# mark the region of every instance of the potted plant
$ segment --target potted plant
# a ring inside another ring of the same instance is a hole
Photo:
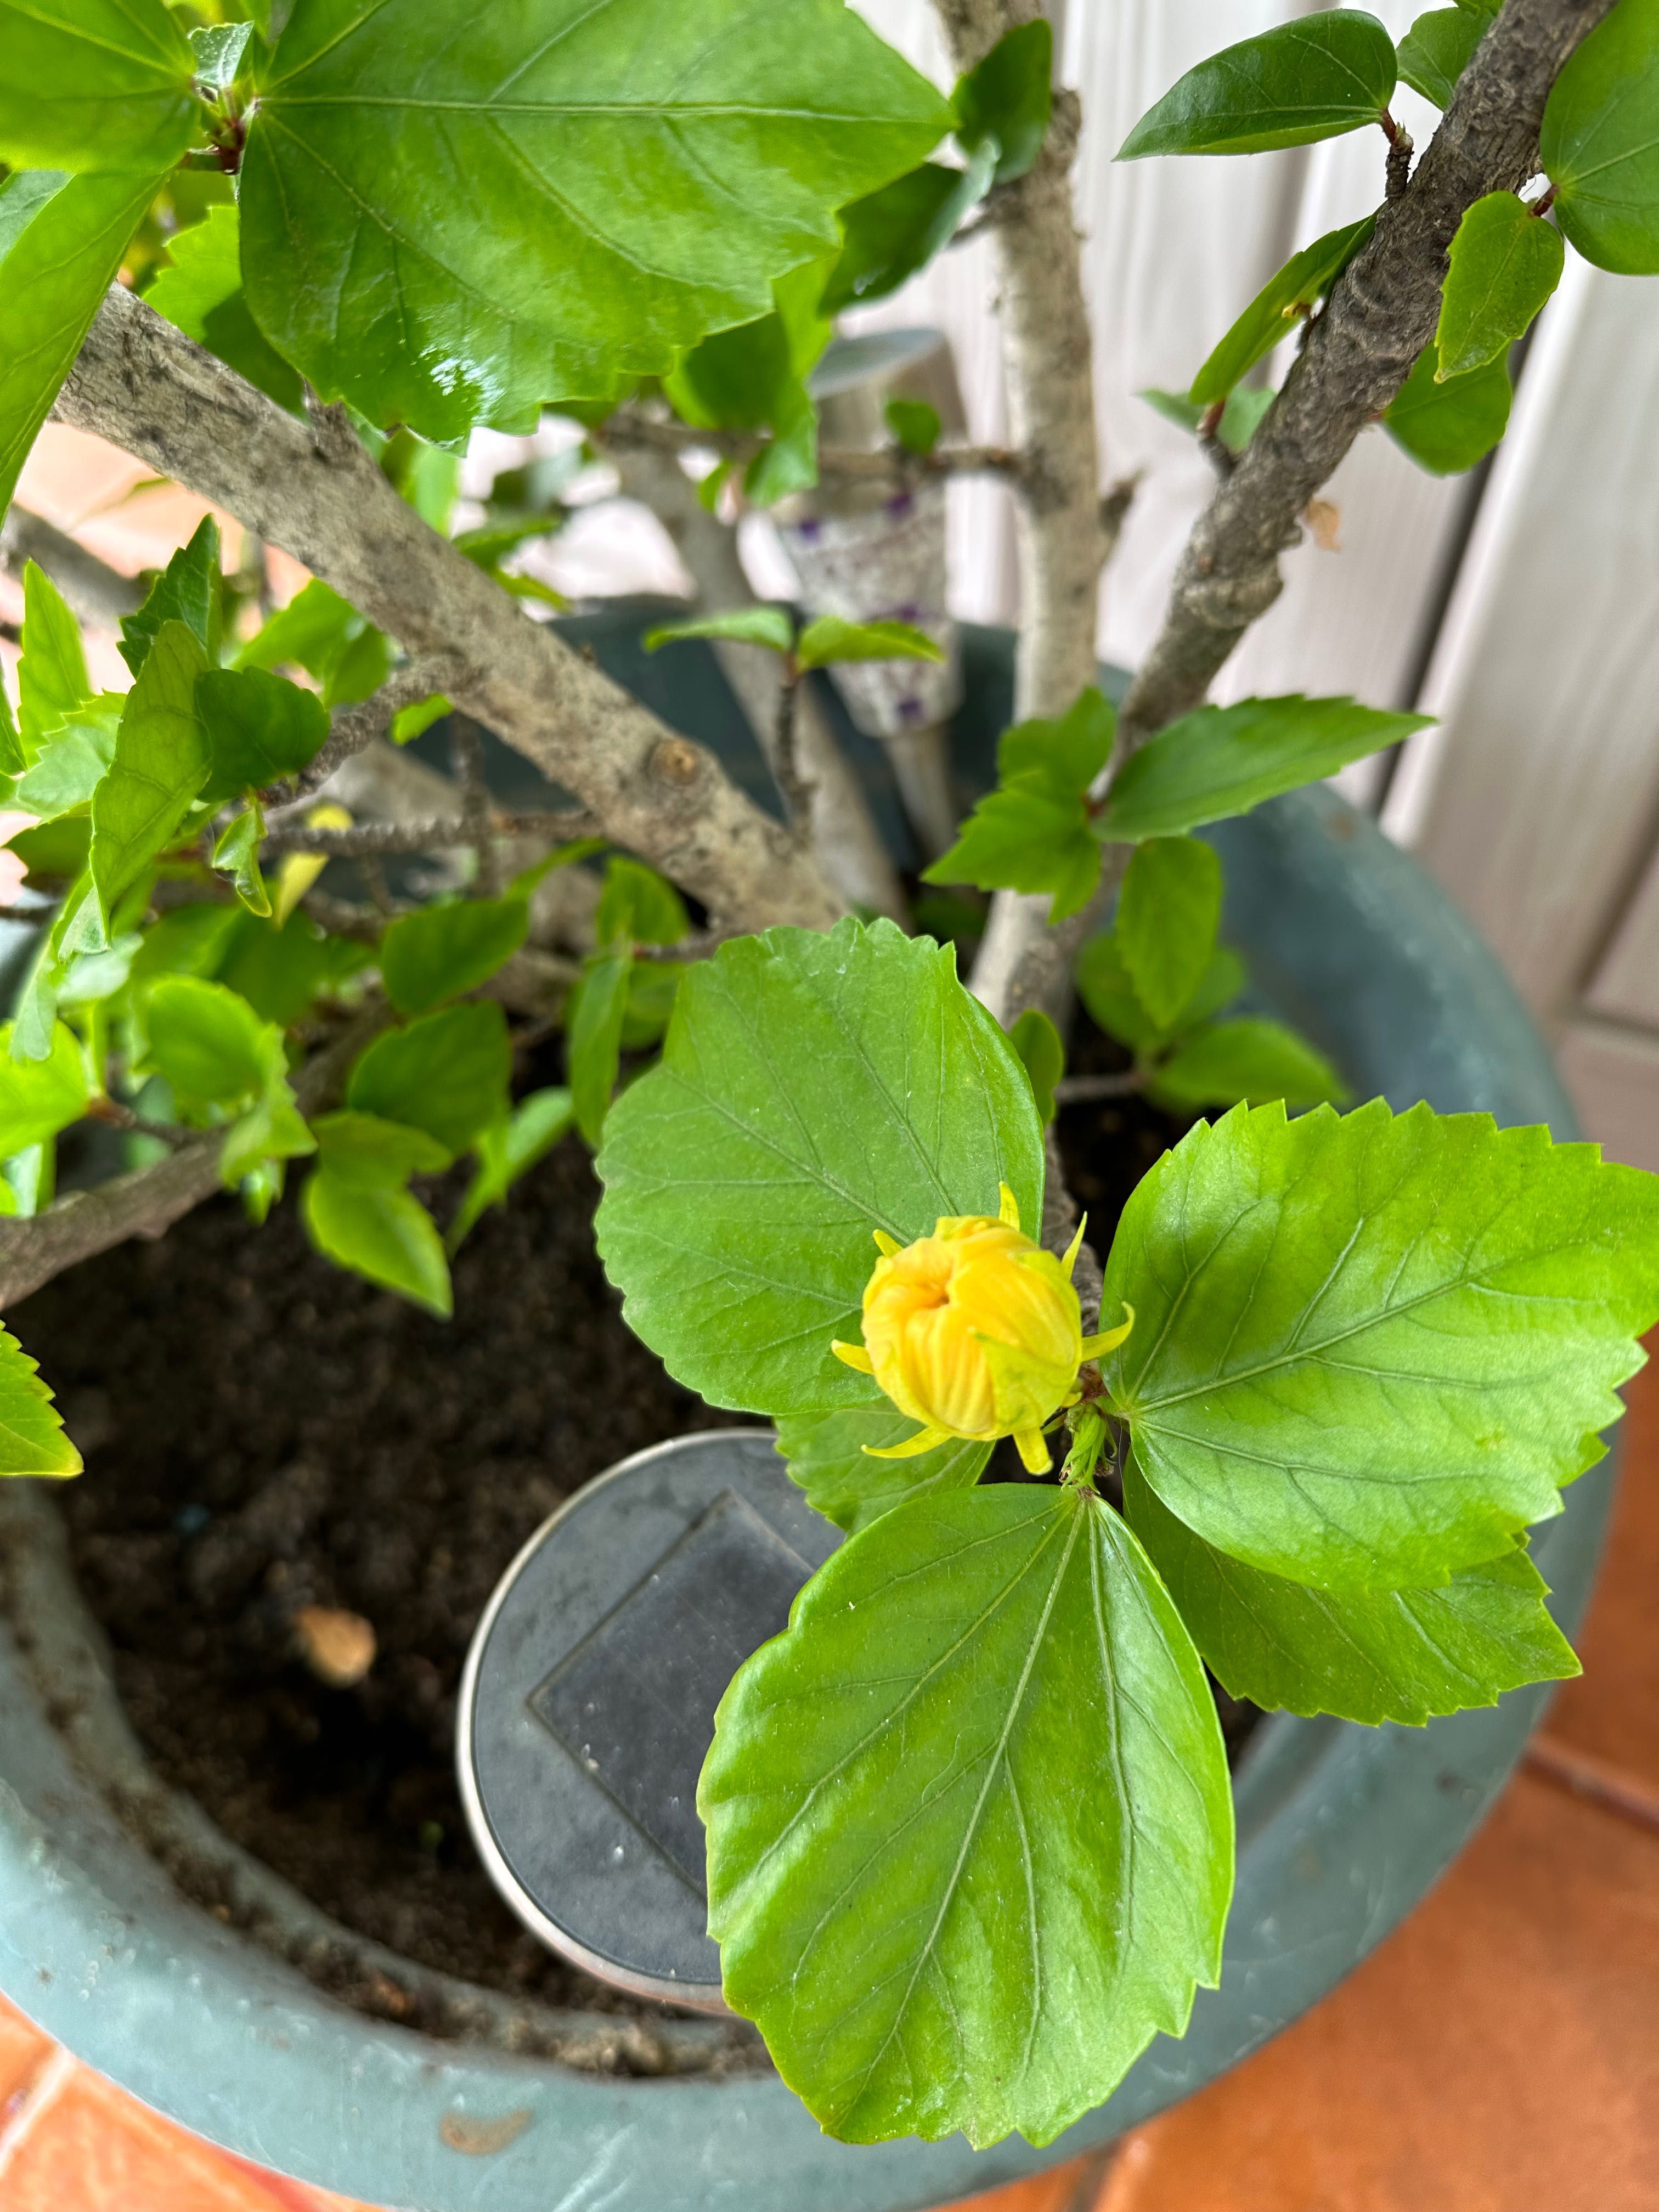
[[[1378,128],[1382,204],[1291,260],[1176,398],[1218,470],[1160,637],[1115,709],[1095,680],[1095,596],[1121,499],[1100,487],[1067,174],[1076,104],[1052,95],[1047,26],[1008,0],[941,0],[961,77],[946,102],[834,0],[493,9],[456,32],[411,0],[260,0],[239,7],[0,6],[4,490],[46,415],[107,436],[305,563],[315,580],[274,614],[206,524],[120,624],[131,690],[95,692],[66,600],[29,568],[17,710],[0,718],[35,922],[0,1062],[0,1292],[11,1306],[78,1262],[82,1328],[141,1237],[234,1190],[258,1249],[297,1232],[349,1276],[447,1317],[471,1232],[544,1159],[580,1224],[586,1144],[598,1153],[598,1249],[635,1336],[702,1406],[774,1420],[791,1476],[847,1539],[726,1692],[699,1795],[727,2004],[760,2030],[520,2005],[345,1933],[156,1779],[135,1747],[33,1486],[6,1498],[0,1985],[99,2065],[234,2148],[363,2197],[430,2208],[650,2200],[925,2204],[1106,2137],[1222,2068],[1329,1985],[1432,1880],[1503,1779],[1547,1683],[1576,1670],[1539,1566],[1570,1624],[1587,1587],[1606,1497],[1582,1485],[1659,1308],[1659,1192],[1539,1125],[1565,1109],[1493,968],[1410,866],[1310,786],[1415,724],[1341,699],[1202,703],[1231,648],[1278,592],[1278,556],[1352,439],[1378,419],[1428,466],[1468,467],[1502,434],[1508,359],[1575,248],[1607,268],[1659,269],[1659,187],[1645,149],[1659,67],[1652,0],[1474,0],[1424,16],[1401,48],[1358,9],[1306,16],[1201,64],[1142,119],[1123,155],[1232,155]],[[767,502],[839,472],[905,485],[958,467],[995,468],[1021,493],[1023,632],[996,780],[927,880],[993,895],[968,991],[949,942],[853,915],[801,729],[811,671],[939,650],[914,626],[738,606],[658,629],[774,658],[765,741],[780,815],[525,606],[536,586],[504,562],[562,519],[557,477],[503,471],[479,521],[453,535],[456,450],[477,426],[526,430],[556,404],[603,454],[713,454],[707,501]],[[877,453],[818,452],[808,376],[836,303],[891,289],[969,221],[995,225],[1016,433],[1009,452],[948,447],[914,402]],[[298,1460],[233,1514],[156,1483],[186,1604],[170,1635],[199,1661],[222,1612],[342,1696],[373,1674],[377,1625],[295,1580],[323,1477]],[[74,1349],[47,1297],[0,1346],[6,1474],[66,1477],[82,1463],[46,1387]],[[1115,1222],[1079,1218],[1055,1107],[1109,1095],[1169,1115]],[[352,1526],[399,1598],[448,1546],[392,1467]],[[557,788],[511,809],[490,787],[481,724]],[[458,709],[455,784],[434,787],[392,750]],[[1420,159],[1389,111],[1401,75],[1446,109]],[[1272,1711],[1231,1781],[1216,1690]],[[1247,382],[1292,320],[1304,342],[1276,395]],[[1073,984],[1103,1063],[1064,1074]]]

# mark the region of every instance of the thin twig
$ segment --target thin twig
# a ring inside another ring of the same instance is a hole
[[[191,1143],[202,1133],[177,1124],[158,1121],[141,1115],[122,1102],[106,1095],[88,1102],[85,1117],[116,1127],[125,1133],[145,1135],[159,1140],[175,1149]]]
[[[823,480],[905,482],[925,475],[991,474],[1018,481],[1026,471],[1026,457],[1007,447],[988,445],[940,446],[927,455],[914,454],[896,445],[875,450],[825,449],[817,455],[818,475]],[[594,434],[597,443],[676,453],[709,449],[733,460],[746,460],[764,448],[767,441],[753,434],[693,427],[673,418],[626,409],[613,416]]]
[[[264,842],[263,857],[301,852],[335,858],[356,858],[367,854],[387,856],[464,848],[473,844],[479,833],[477,823],[462,816],[448,816],[412,824],[366,823],[339,830],[313,828],[300,824],[274,830]],[[580,809],[489,813],[487,833],[494,838],[540,836],[556,843],[603,833],[595,816]]]
[[[445,692],[460,676],[460,663],[456,656],[441,653],[422,656],[398,667],[368,700],[335,714],[327,742],[297,781],[301,795],[316,792],[346,761],[387,734],[396,716],[406,708]]]
[[[1084,1075],[1061,1078],[1054,1086],[1054,1096],[1058,1107],[1133,1095],[1145,1089],[1149,1077],[1141,1070],[1131,1070],[1120,1073]]]
[[[500,887],[499,852],[491,830],[493,812],[484,765],[484,751],[481,731],[470,717],[457,716],[453,726],[451,741],[452,769],[462,787],[464,817],[477,864],[477,887],[482,896],[495,897]]]
[[[641,961],[676,963],[693,961],[710,957],[722,946],[744,933],[721,929],[714,929],[687,935],[672,945],[660,945],[635,944],[635,958]]]
[[[796,732],[799,678],[790,654],[778,695],[775,728],[775,747],[773,770],[792,826],[799,837],[805,839],[810,823],[813,784],[801,776],[797,758]]]

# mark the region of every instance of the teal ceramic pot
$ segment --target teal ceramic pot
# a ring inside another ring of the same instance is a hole
[[[1251,1739],[1237,1777],[1239,1877],[1218,1992],[1200,1993],[1184,2041],[1157,2040],[1109,2103],[1042,2152],[1016,2139],[977,2154],[963,2140],[854,2148],[829,2141],[775,2076],[627,2080],[419,2034],[358,2015],[181,1898],[69,1757],[9,1629],[0,1622],[0,1988],[57,2039],[163,2113],[249,2159],[373,2204],[436,2212],[901,2212],[987,2190],[1099,2145],[1210,2082],[1328,1992],[1418,1901],[1468,1839],[1509,1775],[1546,1701],[1541,1689],[1418,1730],[1272,1718]],[[1572,1131],[1571,1115],[1544,1048],[1493,959],[1430,878],[1326,788],[1280,800],[1216,832],[1230,884],[1226,931],[1249,958],[1261,995],[1333,1054],[1357,1091]],[[737,773],[758,786],[758,757],[732,740],[732,708],[712,663],[645,661],[627,615],[581,624],[608,661],[694,736],[721,738]],[[1565,1513],[1538,1533],[1534,1555],[1570,1632],[1586,1602],[1610,1502],[1607,1463],[1568,1491]],[[960,756],[970,781],[982,775],[1010,694],[1010,641],[972,633]],[[878,804],[891,807],[882,761],[862,756]]]

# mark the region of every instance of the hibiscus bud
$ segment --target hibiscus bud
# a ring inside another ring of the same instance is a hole
[[[1082,1335],[1079,1300],[1070,1279],[1082,1231],[1062,1261],[1021,1232],[1013,1194],[1003,1186],[1001,1217],[941,1217],[933,1232],[902,1248],[877,1231],[881,1255],[862,1297],[864,1346],[834,1344],[837,1357],[874,1379],[896,1407],[923,1425],[919,1435],[875,1456],[917,1455],[953,1437],[978,1442],[1013,1435],[1026,1468],[1042,1473],[1052,1464],[1042,1429],[1056,1413],[1077,1401],[1079,1365],[1127,1334],[1127,1328],[1085,1340]]]

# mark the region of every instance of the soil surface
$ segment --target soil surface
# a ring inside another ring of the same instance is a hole
[[[81,1583],[113,1645],[119,1691],[158,1771],[200,1801],[224,1831],[344,1924],[434,1969],[541,2002],[599,2010],[646,2011],[548,1954],[501,1904],[471,1850],[453,1776],[453,1738],[458,1682],[472,1630],[500,1575],[532,1531],[570,1492],[619,1457],[685,1431],[732,1424],[675,1384],[627,1330],[596,1259],[590,1225],[599,1192],[586,1149],[572,1139],[558,1147],[471,1237],[455,1261],[455,1320],[445,1324],[328,1265],[309,1249],[290,1202],[255,1232],[229,1199],[207,1204],[155,1244],[131,1243],[40,1291],[15,1316],[16,1329],[54,1386],[88,1471],[60,1493]],[[1060,1132],[1070,1177],[1103,1253],[1124,1197],[1176,1132],[1168,1120],[1133,1098],[1067,1109]],[[307,1607],[345,1609],[372,1624],[378,1656],[356,1687],[331,1689],[301,1660],[295,1619]],[[1085,1033],[1073,1054],[1078,1070],[1111,1066],[1118,1048]],[[1231,1741],[1255,1717],[1221,1702]]]

